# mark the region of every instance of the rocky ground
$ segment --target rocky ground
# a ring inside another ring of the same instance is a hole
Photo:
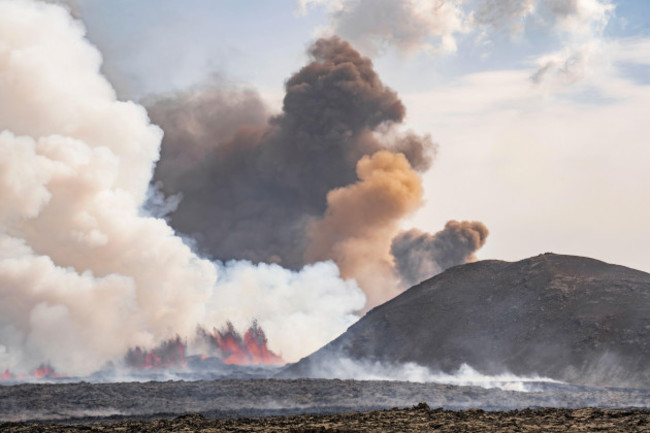
[[[440,409],[431,409],[425,402],[408,409],[394,409],[326,415],[308,415],[262,418],[249,418],[222,420],[210,420],[198,414],[186,415],[167,420],[145,421],[127,421],[111,424],[76,425],[15,423],[0,424],[0,430],[7,432],[155,432],[364,432],[374,431],[391,432],[522,432],[593,432],[598,431],[633,432],[650,432],[650,410],[605,410],[592,408],[580,409],[529,409],[504,412],[488,412],[478,409],[462,411],[451,411]]]
[[[22,384],[11,386],[0,386],[0,422],[16,422],[31,421],[73,424],[88,424],[169,419],[190,413],[200,414],[209,419],[253,418],[302,415],[328,415],[412,406],[425,401],[429,406],[455,410],[478,408],[490,411],[505,411],[517,409],[550,407],[574,409],[585,407],[597,407],[603,409],[650,409],[650,390],[577,387],[568,385],[541,383],[526,384],[530,392],[519,392],[468,386],[458,386],[430,383],[310,379],[252,379],[185,382],[181,381],[167,382]],[[10,426],[0,424],[0,430]]]

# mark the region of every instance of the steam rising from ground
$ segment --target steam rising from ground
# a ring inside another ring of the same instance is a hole
[[[0,315],[0,366],[21,374],[44,362],[63,374],[84,375],[122,358],[129,348],[151,349],[168,340],[193,338],[198,328],[215,329],[230,321],[241,334],[256,320],[268,337],[269,349],[288,361],[299,359],[336,337],[357,319],[356,313],[391,298],[403,288],[390,249],[401,219],[419,207],[423,198],[419,173],[429,168],[436,147],[430,137],[399,129],[406,110],[394,91],[382,84],[369,61],[339,38],[317,40],[310,49],[311,61],[287,81],[282,114],[270,118],[255,92],[210,88],[168,96],[151,103],[151,113],[166,132],[159,163],[162,129],[150,123],[147,112],[137,104],[117,100],[114,90],[100,73],[101,54],[84,39],[85,29],[60,5],[29,0],[0,0],[0,111]],[[463,245],[448,261],[467,261],[474,251]],[[210,262],[193,252],[194,245],[220,262]]]
[[[364,306],[364,297],[353,281],[341,281],[334,263],[318,263],[294,273],[278,266],[238,262],[218,264],[199,258],[163,220],[142,214],[141,206],[146,199],[163,132],[149,123],[146,111],[134,103],[117,101],[112,87],[100,74],[101,55],[84,38],[84,29],[60,6],[24,0],[0,0],[0,127],[0,298],[0,365],[16,372],[26,372],[43,362],[49,362],[55,370],[71,374],[87,374],[102,367],[107,361],[121,359],[129,347],[151,348],[164,340],[195,335],[197,326],[219,327],[228,320],[245,330],[256,317],[268,336],[270,348],[289,361],[307,354],[339,334],[357,318],[352,314]]]
[[[307,372],[307,376],[316,378],[370,380],[392,380],[422,383],[436,383],[460,386],[476,386],[488,389],[495,388],[510,391],[528,392],[536,390],[536,385],[544,383],[562,383],[552,379],[536,376],[519,376],[509,373],[504,373],[496,375],[484,375],[466,364],[462,364],[457,371],[450,373],[435,371],[412,362],[400,364],[385,364],[378,361],[358,360],[342,357],[332,358],[321,360],[318,364],[311,367],[311,371]]]

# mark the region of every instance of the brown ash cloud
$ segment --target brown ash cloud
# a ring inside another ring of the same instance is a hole
[[[307,257],[313,260],[333,259],[339,266],[342,276],[356,279],[368,297],[367,308],[380,304],[400,293],[400,285],[393,268],[393,258],[390,251],[391,241],[398,231],[400,220],[421,206],[423,191],[421,178],[412,168],[403,154],[384,151],[380,151],[369,157],[362,158],[357,167],[359,182],[332,191],[327,195],[328,209],[323,219],[314,222],[309,228],[310,243],[307,250]]]
[[[298,268],[305,264],[304,254],[308,244],[307,228],[312,220],[323,216],[327,208],[328,191],[356,183],[356,163],[365,156],[370,156],[381,150],[403,153],[415,170],[424,171],[430,166],[435,147],[430,137],[395,130],[405,117],[405,108],[395,92],[381,82],[370,59],[363,57],[346,42],[338,38],[317,40],[309,49],[310,62],[287,80],[282,112],[270,118],[255,93],[211,89],[172,95],[152,103],[148,108],[153,121],[165,130],[161,158],[155,172],[155,181],[161,181],[165,195],[182,194],[183,198],[177,210],[169,216],[171,224],[177,231],[195,238],[200,249],[217,260],[246,259],[255,262],[278,262],[286,267]]]
[[[474,261],[475,259],[474,253],[485,244],[489,231],[483,223],[476,221],[452,221],[447,222],[444,229],[434,234],[424,233],[416,229],[411,230],[401,233],[392,240],[391,252],[395,260],[395,266],[403,282],[408,286],[416,284],[441,272],[450,267]]]

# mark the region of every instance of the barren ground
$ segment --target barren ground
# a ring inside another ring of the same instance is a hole
[[[580,387],[546,383],[530,384],[530,393],[428,383],[311,379],[249,379],[251,380],[175,381],[164,382],[24,384],[0,387],[0,431],[15,432],[45,431],[52,432],[97,431],[423,431],[621,431],[650,432],[650,390],[638,389]],[[415,406],[415,409],[396,409]]]
[[[180,416],[171,420],[141,421],[127,421],[113,424],[85,425],[32,424],[26,423],[0,424],[0,429],[7,432],[72,432],[76,431],[93,432],[179,432],[183,431],[204,432],[363,432],[371,431],[394,432],[466,432],[470,431],[509,432],[585,432],[604,431],[627,432],[650,432],[650,411],[644,410],[558,409],[549,408],[533,410],[529,409],[506,412],[488,412],[477,409],[462,411],[451,411],[430,408],[422,403],[410,409],[396,409],[328,415],[307,415],[251,419],[209,420],[198,414]]]

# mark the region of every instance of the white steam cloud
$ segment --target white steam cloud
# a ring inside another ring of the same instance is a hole
[[[100,73],[101,54],[84,39],[85,29],[61,6],[29,0],[0,0],[0,370],[7,368],[16,373],[26,372],[47,361],[57,371],[70,374],[87,374],[100,368],[108,361],[121,359],[131,346],[150,348],[169,338],[194,336],[198,325],[209,329],[231,320],[242,330],[256,317],[268,335],[270,348],[289,361],[298,359],[335,337],[357,319],[353,313],[364,306],[365,298],[354,282],[342,281],[334,264],[321,262],[294,273],[272,265],[253,266],[247,263],[214,264],[197,256],[162,219],[146,215],[141,209],[146,200],[153,167],[158,157],[162,131],[150,123],[146,111],[135,103],[118,101],[112,87]]]
[[[555,380],[535,375],[527,376],[519,376],[506,372],[494,375],[487,375],[479,372],[466,364],[462,364],[457,371],[450,373],[435,371],[412,362],[397,364],[387,364],[376,361],[358,360],[347,358],[331,358],[318,364],[317,368],[312,369],[310,377],[332,379],[378,380],[401,381],[420,383],[432,383],[447,384],[459,386],[475,386],[487,389],[497,388],[508,391],[528,392],[535,391],[541,383],[562,383]]]

